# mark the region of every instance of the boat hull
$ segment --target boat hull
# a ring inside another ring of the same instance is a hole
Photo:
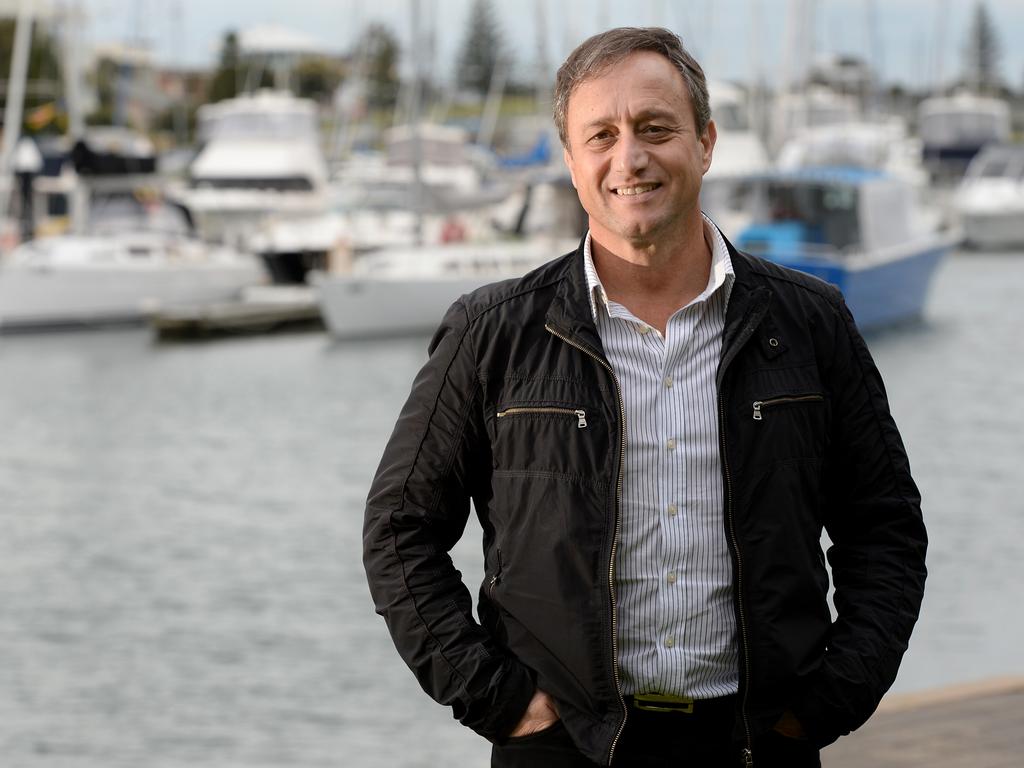
[[[972,248],[985,249],[999,249],[1024,246],[1024,205],[1020,210],[998,213],[960,212],[960,225],[963,231],[965,244]]]
[[[428,335],[437,329],[446,311],[456,299],[488,282],[487,278],[464,278],[445,280],[402,279],[386,280],[363,279],[350,276],[336,276],[314,273],[313,284],[318,294],[323,320],[331,334],[338,338],[350,339],[389,336]],[[387,307],[388,311],[382,312],[381,307]]]
[[[139,322],[156,309],[168,305],[225,300],[234,296],[243,288],[264,280],[264,274],[258,262],[254,259],[238,264],[183,265],[179,268],[150,269],[144,266],[137,268],[89,266],[77,267],[45,268],[8,265],[0,268],[0,330],[9,330],[69,326],[84,326],[123,322]]]
[[[872,330],[914,319],[922,315],[931,281],[942,260],[951,248],[951,243],[942,242],[906,252],[895,257],[862,265],[849,266],[828,261],[799,258],[772,258],[777,262],[807,273],[833,284],[840,289],[860,329]]]

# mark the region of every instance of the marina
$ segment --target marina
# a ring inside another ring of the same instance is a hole
[[[223,20],[200,63],[184,61],[185,3],[136,8],[117,45],[90,40],[90,23],[109,33],[109,10],[95,2],[0,2],[4,132],[0,152],[0,538],[0,765],[55,768],[326,768],[472,768],[489,764],[490,746],[422,693],[373,608],[361,559],[365,495],[386,442],[444,311],[460,296],[490,282],[513,279],[577,247],[589,225],[551,117],[555,68],[581,38],[614,24],[664,25],[680,31],[706,68],[718,142],[701,190],[701,207],[737,248],[838,286],[876,359],[922,495],[929,542],[925,604],[895,684],[868,725],[822,752],[824,768],[1015,768],[1020,764],[1024,615],[1014,609],[1024,589],[1021,493],[1024,369],[1019,339],[1024,291],[1024,83],[1019,77],[1024,10],[1004,0],[978,3],[972,13],[944,2],[910,12],[824,0],[726,1],[698,13],[696,4],[534,3],[527,14],[484,0],[339,6],[318,31],[314,4],[295,0],[288,26]],[[452,556],[471,594],[488,582],[474,515]],[[962,71],[942,67],[956,45],[965,49]],[[928,29],[895,46],[897,27]],[[157,57],[171,28],[184,37]]]

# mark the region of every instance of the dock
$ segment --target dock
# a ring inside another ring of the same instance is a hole
[[[1024,764],[1024,677],[1009,677],[912,694],[899,694],[886,697],[875,714],[861,729],[843,738],[822,752],[822,768],[1021,768]]]
[[[190,340],[302,330],[320,330],[324,328],[319,306],[311,289],[305,286],[261,286],[247,290],[239,300],[195,306],[170,307],[158,310],[149,317],[149,321],[160,340]]]

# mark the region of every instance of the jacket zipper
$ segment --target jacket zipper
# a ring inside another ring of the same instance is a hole
[[[499,581],[501,576],[502,569],[501,556],[501,552],[500,548],[497,548],[497,564],[496,569],[489,582],[488,587],[488,595],[491,596],[494,588]]]
[[[773,398],[761,401],[752,402],[753,414],[752,419],[758,421],[763,420],[762,409],[776,405],[789,403],[802,402],[820,402],[824,400],[824,396],[817,394],[793,396],[785,396]]]
[[[622,690],[619,669],[617,635],[617,617],[616,596],[614,584],[614,574],[615,560],[620,532],[620,511],[621,505],[623,465],[626,445],[625,428],[625,411],[618,380],[610,364],[597,353],[565,336],[550,325],[546,324],[544,329],[570,346],[582,352],[596,361],[610,372],[615,389],[617,403],[620,411],[619,431],[620,435],[620,456],[618,476],[616,486],[616,496],[614,530],[608,572],[608,581],[611,609],[611,627],[613,679],[623,715],[621,723],[610,746],[608,764],[611,765],[615,750],[626,724],[626,720],[628,715]]]
[[[740,711],[746,744],[742,752],[744,768],[753,768],[752,738],[747,710],[750,685],[750,661],[749,638],[746,616],[743,599],[743,566],[735,526],[731,479],[731,475],[729,470],[725,423],[725,406],[722,391],[726,370],[742,346],[753,333],[757,323],[749,320],[738,337],[724,354],[717,376],[719,415],[719,437],[726,497],[726,517],[729,536],[736,562],[737,576],[735,588],[743,664],[742,694],[740,704]]]
[[[497,418],[503,418],[509,416],[520,414],[545,414],[572,415],[576,416],[578,429],[582,429],[587,427],[586,414],[585,410],[562,407],[511,407],[497,412]]]

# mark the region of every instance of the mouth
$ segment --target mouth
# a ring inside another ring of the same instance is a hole
[[[653,182],[651,183],[638,184],[630,186],[624,186],[613,188],[611,192],[620,197],[635,197],[647,193],[656,189],[662,184]]]

